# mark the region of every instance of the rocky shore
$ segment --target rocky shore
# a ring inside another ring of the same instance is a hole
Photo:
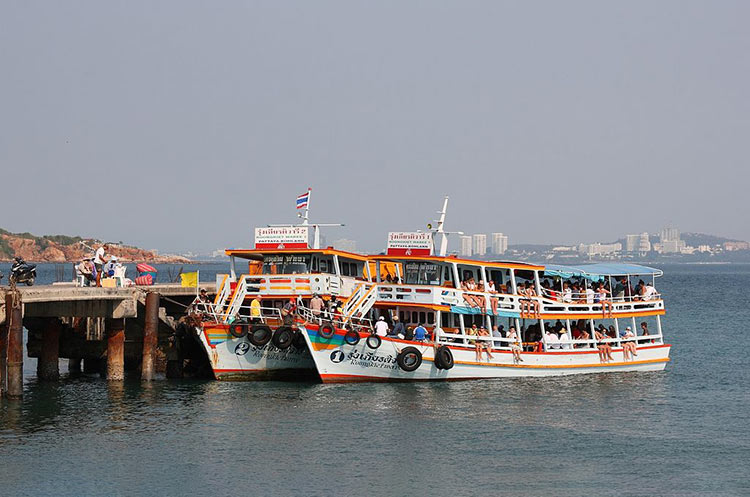
[[[30,262],[76,262],[93,255],[93,249],[101,245],[101,241],[93,239],[86,239],[61,235],[34,236],[28,233],[11,233],[0,229],[0,262],[11,261],[15,256],[19,256]],[[125,262],[176,263],[187,263],[191,260],[180,256],[164,254],[160,255],[155,252],[125,245],[120,243],[107,242],[110,248],[109,252]]]

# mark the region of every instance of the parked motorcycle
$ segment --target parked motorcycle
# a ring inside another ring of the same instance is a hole
[[[36,278],[36,264],[27,263],[20,257],[15,257],[14,260],[9,277],[9,281],[11,285],[19,283],[24,283],[28,286],[32,286]]]

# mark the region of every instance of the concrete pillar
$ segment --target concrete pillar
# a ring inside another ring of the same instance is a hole
[[[148,292],[146,296],[145,309],[145,320],[143,340],[142,363],[142,369],[141,376],[142,380],[150,381],[154,379],[154,356],[158,341],[158,330],[159,294],[155,292]]]
[[[125,336],[124,323],[124,319],[106,319],[106,325],[107,347],[107,367],[106,374],[107,380],[114,381],[119,381],[124,380],[124,342]]]
[[[8,321],[7,317],[8,315],[6,312],[6,322],[0,326],[0,398],[7,390],[7,351],[8,329]]]
[[[71,374],[80,374],[81,372],[81,363],[82,359],[80,358],[69,358],[68,361],[68,373]]]
[[[46,381],[55,381],[59,379],[59,344],[61,328],[61,322],[56,318],[49,318],[45,324],[42,334],[42,346],[37,363],[37,376],[39,380]]]
[[[8,293],[6,296],[6,320],[8,320],[7,373],[7,396],[10,398],[18,398],[22,397],[23,391],[23,330],[22,307],[19,293]]]

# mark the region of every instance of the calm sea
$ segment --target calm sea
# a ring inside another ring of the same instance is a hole
[[[521,379],[435,384],[322,385],[311,383],[222,383],[210,381],[158,381],[144,386],[136,379],[112,385],[96,377],[66,378],[56,384],[39,384],[34,377],[34,360],[28,360],[24,401],[0,403],[0,495],[109,495],[400,496],[404,495],[623,496],[750,495],[749,361],[743,345],[750,325],[750,265],[706,266],[667,266],[658,286],[666,296],[668,313],[664,320],[665,335],[675,348],[665,373],[604,374],[542,379]]]

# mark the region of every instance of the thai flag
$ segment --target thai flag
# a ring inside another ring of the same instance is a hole
[[[298,196],[296,200],[296,208],[299,209],[307,207],[310,193],[310,189],[307,192],[303,194]]]

